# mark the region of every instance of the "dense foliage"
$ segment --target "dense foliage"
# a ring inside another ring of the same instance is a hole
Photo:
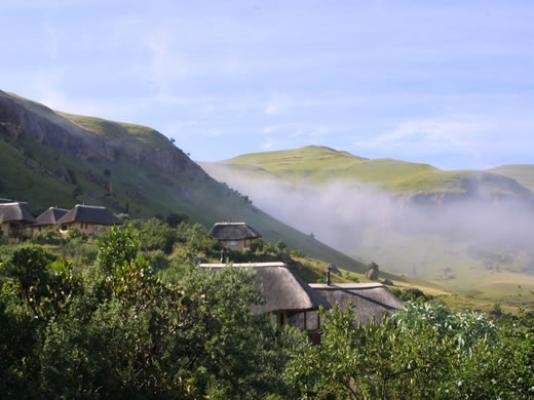
[[[394,317],[376,321],[366,326],[356,323],[350,309],[343,311],[335,309],[328,315],[324,314],[323,334],[320,346],[308,345],[306,350],[296,355],[289,361],[285,376],[290,384],[300,388],[301,398],[310,399],[529,399],[534,398],[534,319],[529,314],[499,321],[497,325],[486,316],[471,312],[452,312],[443,306],[426,303],[411,303]]]
[[[267,259],[287,250],[283,244],[259,243],[253,252],[224,253],[201,226],[182,221],[174,227],[157,218],[143,222],[135,220],[123,228],[112,230],[97,242],[75,232],[63,239],[46,232],[37,237],[34,244],[2,246],[0,253],[0,394],[5,399],[109,399],[265,399],[534,399],[534,319],[530,314],[492,316],[473,312],[454,312],[443,306],[420,300],[407,303],[405,309],[394,316],[366,325],[358,324],[351,310],[322,311],[322,342],[313,346],[304,334],[291,329],[279,330],[268,317],[250,313],[250,305],[262,301],[248,273],[231,268],[217,273],[204,273],[194,266],[198,261],[218,259],[221,255],[228,259]]]
[[[72,264],[61,261],[37,246],[21,247],[2,267],[2,291],[0,305],[0,390],[3,398],[171,398],[175,399],[218,398],[263,398],[269,394],[286,395],[287,388],[280,378],[291,346],[285,344],[295,333],[280,333],[266,316],[251,315],[249,305],[262,301],[246,273],[231,268],[218,274],[199,272],[195,267],[186,272],[178,284],[161,281],[140,253],[139,241],[133,231],[115,229],[101,240],[96,264],[78,271]]]

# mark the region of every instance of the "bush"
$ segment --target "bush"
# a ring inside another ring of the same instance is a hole
[[[32,237],[32,242],[39,244],[43,244],[58,245],[64,242],[64,240],[62,236],[56,229],[52,228],[47,228],[40,231]]]
[[[188,222],[189,221],[189,217],[185,214],[181,213],[170,213],[166,218],[166,222],[170,227],[175,228],[179,225],[184,222]]]
[[[300,393],[299,398],[379,399],[530,399],[534,393],[534,371],[532,367],[534,339],[533,335],[534,319],[523,318],[497,325],[483,314],[469,312],[453,312],[440,305],[411,303],[394,317],[364,325],[357,323],[350,308],[342,311],[336,307],[329,315],[323,312],[322,337],[320,346],[309,346],[294,353],[287,366],[285,377]]]
[[[0,389],[3,398],[130,398],[141,399],[164,398],[196,399],[203,398],[287,398],[290,390],[280,377],[289,354],[285,349],[289,343],[305,341],[297,332],[277,332],[268,317],[250,313],[250,305],[261,302],[261,297],[251,282],[252,276],[242,270],[230,269],[215,273],[190,268],[179,283],[161,282],[149,266],[139,255],[139,243],[129,229],[114,228],[101,238],[97,264],[78,272],[67,264],[60,262],[37,246],[27,247],[15,253],[11,260],[1,268],[0,315]]]
[[[159,250],[153,251],[146,251],[141,254],[145,257],[149,265],[150,265],[157,271],[164,269],[168,267],[170,263],[169,262],[168,257],[163,251]]]
[[[152,218],[148,220],[137,224],[141,246],[142,250],[152,251],[161,250],[168,254],[168,253],[172,252],[173,246],[176,240],[176,231],[167,224],[156,218]]]

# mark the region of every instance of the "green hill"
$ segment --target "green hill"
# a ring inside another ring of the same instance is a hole
[[[293,185],[331,183],[332,181],[366,183],[391,191],[410,194],[475,194],[525,196],[531,194],[529,190],[516,181],[512,175],[481,171],[444,171],[427,164],[414,163],[390,159],[368,159],[356,156],[346,152],[319,146],[309,146],[298,149],[282,151],[246,154],[215,164],[206,163],[201,165],[217,179],[217,167],[222,166],[250,176],[255,174],[259,177],[269,176]]]
[[[506,165],[492,169],[491,172],[506,176],[515,180],[532,191],[534,191],[534,165],[524,164],[526,165]]]
[[[532,250],[533,212],[534,166],[508,166],[486,171],[447,171],[428,165],[389,159],[368,159],[326,147],[310,146],[292,150],[246,154],[225,161],[200,164],[210,175],[247,193],[265,210],[300,229],[313,231],[330,245],[367,262],[375,261],[388,271],[433,283],[469,297],[474,302],[534,305],[534,254]]]
[[[193,220],[208,226],[219,220],[244,220],[251,224],[269,241],[282,240],[289,246],[311,256],[357,272],[366,271],[365,265],[282,223],[253,206],[247,197],[214,180],[163,135],[153,129],[141,126],[56,112],[43,105],[0,91],[0,197],[28,201],[35,214],[52,205],[69,208],[77,202],[109,206],[116,212],[124,212],[136,217],[183,212]]]

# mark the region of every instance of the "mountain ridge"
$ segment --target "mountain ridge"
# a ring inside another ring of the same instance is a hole
[[[226,185],[215,181],[164,135],[148,127],[57,112],[39,103],[0,91],[0,197],[29,201],[35,213],[53,205],[68,208],[77,203],[87,203],[107,206],[118,212],[126,212],[135,217],[165,215],[174,212],[186,213],[193,221],[209,226],[219,220],[245,220],[258,229],[268,241],[282,240],[290,247],[301,250],[305,254],[356,272],[364,272],[367,266],[277,220],[255,207],[248,198]]]
[[[369,159],[323,146],[305,146],[298,149],[245,154],[227,160],[199,164],[217,179],[215,166],[223,166],[239,172],[259,172],[292,185],[329,183],[335,180],[346,182],[350,181],[371,184],[383,189],[404,194],[412,194],[417,199],[448,196],[453,199],[462,195],[471,196],[475,195],[533,197],[534,179],[527,185],[523,185],[517,178],[519,174],[502,167],[489,170],[443,170],[429,164],[409,162],[390,158]]]

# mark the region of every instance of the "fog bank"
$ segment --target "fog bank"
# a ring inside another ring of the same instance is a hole
[[[368,185],[340,182],[322,185],[294,187],[268,177],[259,179],[236,173],[229,168],[212,165],[208,168],[211,175],[250,197],[255,205],[281,220],[308,234],[313,234],[318,239],[347,253],[367,261],[374,260],[383,264],[388,270],[423,277],[440,276],[458,268],[482,268],[493,270],[534,271],[534,208],[530,202],[520,199],[467,198],[451,202],[415,202],[409,197],[390,193]]]

